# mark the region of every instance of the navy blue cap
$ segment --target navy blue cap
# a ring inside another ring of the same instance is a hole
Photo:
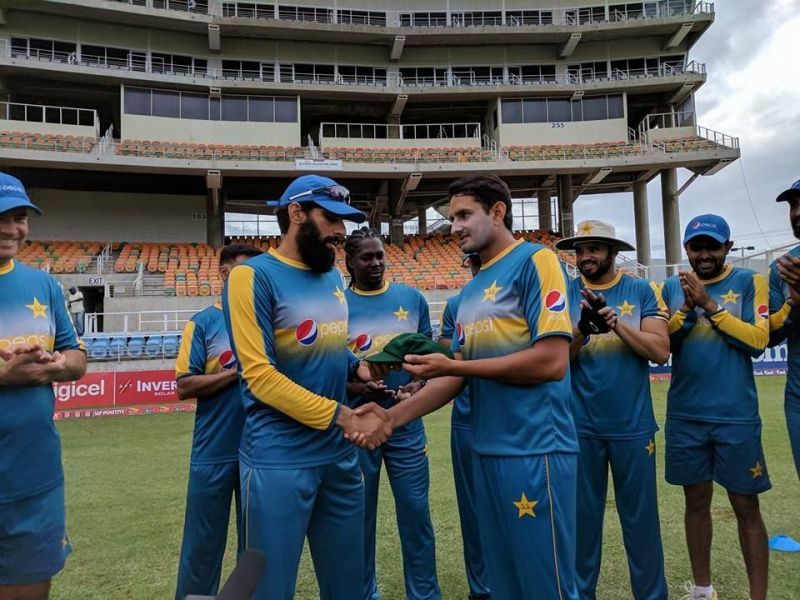
[[[299,177],[292,182],[277,201],[267,201],[268,205],[276,207],[284,207],[296,202],[300,203],[311,202],[327,211],[340,217],[345,220],[361,223],[367,220],[367,215],[349,204],[349,191],[331,178],[318,175],[312,174]]]
[[[0,172],[0,214],[14,209],[24,207],[32,210],[41,215],[41,210],[35,205],[31,201],[26,192],[22,183],[16,178],[5,173]]]
[[[707,236],[712,238],[721,243],[725,243],[729,241],[730,237],[730,229],[728,223],[720,216],[712,214],[705,214],[694,217],[686,226],[683,243],[685,244],[692,239],[701,236]]]
[[[797,180],[787,189],[782,192],[777,196],[776,201],[780,202],[783,201],[788,201],[796,197],[800,197],[800,180]]]

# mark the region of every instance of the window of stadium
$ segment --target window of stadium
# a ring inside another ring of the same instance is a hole
[[[517,99],[501,99],[502,120],[504,124],[522,123],[573,122],[612,119],[624,118],[624,104],[622,95],[592,96],[573,101],[567,98],[539,98]]]

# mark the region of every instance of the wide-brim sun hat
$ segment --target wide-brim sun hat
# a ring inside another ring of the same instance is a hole
[[[577,235],[559,240],[555,244],[556,249],[561,250],[575,250],[575,246],[582,243],[599,242],[610,246],[620,251],[634,251],[636,248],[627,242],[616,237],[616,232],[614,226],[609,223],[598,220],[586,220],[577,224]]]

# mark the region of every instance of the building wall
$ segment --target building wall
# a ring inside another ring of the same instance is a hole
[[[476,137],[466,138],[441,138],[419,139],[383,139],[349,138],[326,137],[320,140],[320,146],[325,147],[358,148],[389,148],[394,149],[423,148],[466,148],[479,149],[481,145],[481,139]]]
[[[99,135],[99,131],[93,126],[68,125],[42,122],[0,119],[0,130],[5,131],[16,131],[36,133],[42,133],[62,135],[68,135],[92,137]]]
[[[580,122],[565,122],[562,127],[554,127],[554,123],[512,124],[502,124],[499,128],[499,138],[502,146],[529,145],[549,145],[591,143],[606,141],[624,141],[628,139],[626,119],[611,119],[602,121]]]
[[[30,240],[86,241],[173,242],[205,242],[207,237],[206,224],[206,196],[151,194],[137,194],[117,192],[90,192],[66,190],[32,188],[28,190],[32,199],[43,211],[43,217],[32,217]],[[203,217],[194,220],[193,215]]]
[[[301,132],[299,123],[272,123],[221,121],[209,121],[194,119],[181,119],[123,114],[121,118],[121,134],[122,139],[215,144],[248,145],[301,146]]]

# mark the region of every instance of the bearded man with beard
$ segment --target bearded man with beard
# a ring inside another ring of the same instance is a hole
[[[658,429],[653,411],[649,377],[649,361],[664,363],[669,358],[668,313],[657,284],[619,272],[614,264],[618,252],[635,250],[633,246],[616,238],[614,226],[601,221],[589,220],[578,224],[579,235],[556,242],[557,249],[574,251],[580,276],[569,283],[568,301],[574,330],[570,349],[573,414],[579,441],[577,510],[576,575],[579,598],[586,600],[595,598],[601,562],[603,524],[610,466],[613,476],[616,507],[620,519],[629,566],[632,596],[636,600],[667,600],[668,592],[665,577],[657,498],[655,434]]]
[[[356,449],[343,434],[365,436],[368,447],[384,442],[391,433],[384,410],[372,403],[357,416],[347,406],[346,382],[369,379],[369,372],[347,348],[348,313],[343,276],[334,266],[336,246],[345,236],[344,220],[362,223],[367,216],[349,204],[349,191],[330,178],[307,174],[293,181],[274,205],[283,237],[279,246],[232,269],[222,298],[226,324],[239,367],[239,377],[246,415],[239,455],[245,547],[260,550],[266,557],[266,568],[253,599],[288,600],[294,598],[298,567],[304,541],[307,536],[322,600],[353,600],[363,594],[364,570],[364,488]]]
[[[786,339],[788,350],[788,366],[785,393],[785,411],[788,431],[798,477],[800,477],[800,246],[796,246],[786,254],[778,258],[770,265],[769,278],[770,345],[777,345]],[[777,202],[787,202],[789,207],[789,217],[794,236],[800,240],[800,179],[776,198]]]

